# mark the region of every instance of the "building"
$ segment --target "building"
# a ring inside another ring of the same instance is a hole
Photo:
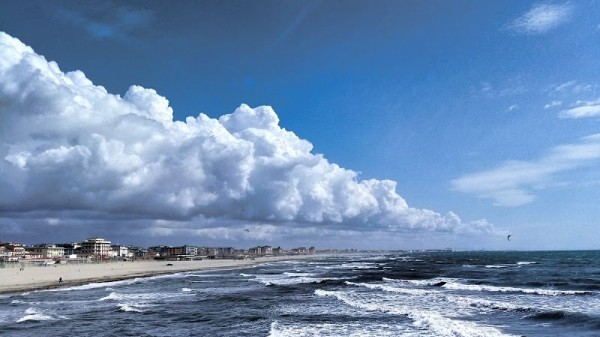
[[[256,246],[258,247],[249,248],[248,251],[249,254],[254,255],[260,256],[261,255],[272,255],[273,253],[273,248],[270,246]]]
[[[2,257],[2,261],[15,261],[26,258],[27,253],[25,248],[23,244],[10,242],[8,243],[0,243],[0,247],[2,247],[1,251]]]
[[[100,238],[91,238],[86,240],[81,243],[81,254],[85,256],[93,256],[99,258],[104,258],[111,257],[112,253],[111,242]]]
[[[133,256],[133,254],[129,251],[129,247],[121,245],[113,245],[111,246],[113,253],[113,255],[117,257],[127,258]]]
[[[31,250],[32,254],[39,255],[43,258],[62,258],[65,254],[65,248],[54,244],[40,244],[34,246]]]
[[[198,255],[198,247],[194,246],[185,245],[182,247],[185,255],[194,255],[192,256]]]
[[[129,247],[129,251],[132,257],[137,258],[150,258],[155,257],[148,251],[150,250],[138,247]]]
[[[159,246],[153,246],[148,248],[148,254],[155,257],[168,255],[167,254],[168,246],[161,245]]]
[[[259,246],[255,247],[253,247],[248,249],[248,254],[253,255],[262,255],[262,248]]]
[[[0,262],[7,262],[11,261],[16,260],[16,258],[12,258],[12,255],[3,244],[0,244]]]
[[[291,249],[291,253],[294,254],[306,254],[308,253],[308,249],[305,247],[299,247]]]
[[[228,257],[236,255],[235,254],[235,249],[232,247],[221,247],[223,248],[219,248],[220,255]]]
[[[65,256],[71,256],[81,254],[81,245],[78,243],[63,243],[61,244],[57,244],[58,247],[63,247]]]
[[[184,248],[182,247],[168,247],[166,250],[166,255],[169,256],[173,256],[184,255]]]

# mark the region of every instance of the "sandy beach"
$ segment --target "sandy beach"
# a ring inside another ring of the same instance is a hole
[[[132,278],[190,271],[245,267],[271,261],[275,261],[310,258],[312,256],[278,256],[276,257],[262,257],[254,259],[241,260],[225,259],[208,259],[197,261],[126,261],[79,264],[60,264],[44,266],[27,266],[23,269],[17,268],[0,268],[0,293],[9,293],[72,286],[96,282],[107,282]],[[58,282],[62,277],[62,283]]]

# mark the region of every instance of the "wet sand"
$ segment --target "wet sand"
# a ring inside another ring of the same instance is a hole
[[[207,259],[199,261],[126,261],[78,264],[60,264],[44,266],[27,266],[22,269],[18,268],[0,268],[0,293],[8,293],[64,287],[92,283],[113,281],[141,277],[190,271],[245,267],[271,261],[311,258],[313,256],[277,256],[243,260],[223,259]],[[62,282],[58,281],[62,278]]]

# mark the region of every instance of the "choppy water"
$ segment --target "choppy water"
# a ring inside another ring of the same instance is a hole
[[[0,296],[0,336],[9,336],[289,336],[454,336],[600,336],[600,251],[584,251],[580,252],[504,252],[404,253],[343,256],[263,264],[252,268],[203,272],[194,272],[45,291]]]

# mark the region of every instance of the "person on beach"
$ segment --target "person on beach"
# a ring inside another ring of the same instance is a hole
[[[59,283],[62,283],[62,277],[59,277]]]

